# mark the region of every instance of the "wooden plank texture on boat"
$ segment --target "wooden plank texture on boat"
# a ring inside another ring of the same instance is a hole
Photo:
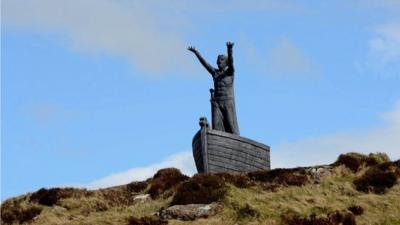
[[[208,126],[202,126],[200,130],[194,135],[192,142],[193,154],[198,172],[245,172],[261,170],[270,170],[270,150],[269,146],[263,144],[244,137],[208,128]]]

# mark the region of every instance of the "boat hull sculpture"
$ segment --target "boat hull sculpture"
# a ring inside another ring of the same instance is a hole
[[[237,135],[209,128],[206,118],[201,118],[200,123],[201,129],[194,135],[192,143],[193,153],[198,173],[223,172],[246,172],[262,170],[270,170],[270,150],[269,146],[263,144]]]

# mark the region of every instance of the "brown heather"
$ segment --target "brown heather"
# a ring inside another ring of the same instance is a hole
[[[359,153],[357,153],[351,152],[353,153],[341,154],[337,160],[333,165],[336,166],[343,165],[350,169],[354,172],[356,172],[364,165],[368,166],[372,166],[386,162],[390,161],[389,157],[384,153],[372,153],[367,156]]]
[[[143,218],[130,217],[128,220],[128,225],[164,225],[168,224],[168,221],[164,220],[154,217],[141,217]]]
[[[144,181],[135,181],[130,183],[126,186],[128,191],[131,192],[140,192],[144,191],[147,187],[148,186],[148,182]]]
[[[171,205],[196,204],[208,204],[222,199],[227,191],[227,187],[223,179],[221,179],[218,175],[212,174],[197,174],[179,186],[172,200]]]
[[[162,169],[157,172],[153,177],[153,178],[150,182],[150,187],[148,191],[148,192],[151,196],[153,199],[158,197],[166,191],[172,188],[177,186],[180,183],[188,179],[189,179],[189,177],[185,175],[182,174],[179,169],[173,168],[165,168],[167,169]]]
[[[358,191],[367,192],[373,192],[377,194],[381,194],[396,184],[399,177],[400,177],[398,173],[397,174],[398,169],[394,163],[390,162],[384,162],[386,163],[379,164],[369,168],[360,178],[355,179],[353,183]]]

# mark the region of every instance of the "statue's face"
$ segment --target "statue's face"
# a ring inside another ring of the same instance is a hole
[[[224,55],[219,55],[217,59],[217,65],[219,69],[224,69],[227,65],[227,57]]]

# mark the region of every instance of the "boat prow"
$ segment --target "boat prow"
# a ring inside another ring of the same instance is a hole
[[[199,119],[201,128],[195,135],[192,142],[193,153],[198,173],[220,172],[246,172],[270,169],[270,147],[266,145],[253,140],[229,133],[212,129],[208,127],[207,119],[203,117]]]

